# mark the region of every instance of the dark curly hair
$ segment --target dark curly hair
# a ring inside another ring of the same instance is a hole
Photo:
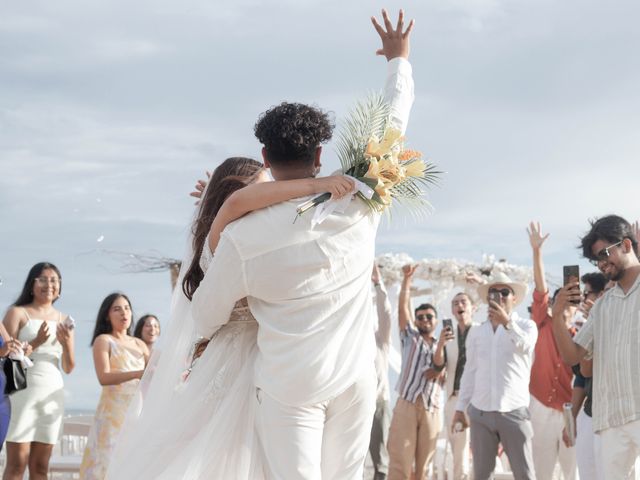
[[[593,260],[597,260],[592,251],[592,247],[599,239],[613,244],[620,242],[626,238],[631,241],[634,252],[637,252],[638,244],[631,225],[628,221],[621,217],[616,215],[607,215],[594,221],[590,220],[591,230],[582,238],[580,247],[585,258]]]
[[[283,102],[260,115],[254,127],[255,136],[264,145],[269,162],[277,166],[306,166],[312,164],[317,147],[331,139],[334,128],[334,124],[327,113],[317,108],[302,104]],[[301,161],[305,165],[300,165]]]
[[[581,277],[581,281],[585,284],[589,284],[591,287],[593,293],[598,294],[605,290],[607,282],[607,278],[603,274],[599,272],[590,272],[585,274]]]

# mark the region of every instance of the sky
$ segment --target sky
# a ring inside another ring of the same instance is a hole
[[[485,252],[519,265],[530,265],[531,254],[525,229],[530,220],[539,220],[550,237],[545,246],[546,267],[551,277],[560,279],[562,265],[579,263],[585,272],[591,269],[575,249],[591,218],[614,212],[632,220],[638,219],[635,168],[640,150],[640,58],[635,51],[640,39],[637,21],[640,5],[634,1],[414,0],[400,3],[322,0],[241,0],[226,3],[198,0],[22,2],[0,0],[0,308],[4,311],[15,299],[31,265],[48,259],[62,269],[63,291],[57,306],[77,319],[76,370],[65,378],[69,409],[92,409],[100,392],[93,368],[89,343],[99,304],[110,291],[121,290],[130,296],[137,316],[152,311],[166,322],[170,295],[169,273],[127,273],[127,257],[109,252],[181,258],[195,208],[188,194],[195,180],[231,155],[259,156],[260,146],[252,134],[255,121],[262,111],[285,100],[312,103],[332,112],[338,124],[357,100],[383,87],[386,61],[373,55],[380,42],[368,19],[384,6],[395,12],[401,5],[415,22],[410,60],[414,70],[416,100],[407,132],[408,146],[420,150],[445,173],[440,186],[428,192],[435,211],[419,224],[400,216],[380,227],[377,253],[404,252],[415,258],[457,258],[479,262]],[[339,165],[330,144],[324,149],[324,173],[334,171]]]

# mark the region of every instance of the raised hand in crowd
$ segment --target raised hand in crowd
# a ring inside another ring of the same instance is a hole
[[[546,282],[544,270],[544,265],[542,259],[542,247],[544,243],[549,236],[549,234],[543,235],[540,224],[539,222],[530,222],[529,226],[527,230],[528,235],[533,254],[533,266],[535,289],[542,294],[546,293],[548,288]]]
[[[418,265],[405,265],[402,267],[403,277],[398,302],[398,312],[399,330],[402,331],[406,329],[412,322],[413,314],[411,310],[411,304],[410,300],[412,280]]]
[[[465,272],[465,282],[469,284],[476,285],[481,285],[486,283],[487,279],[481,275],[474,271],[467,271],[469,272]]]

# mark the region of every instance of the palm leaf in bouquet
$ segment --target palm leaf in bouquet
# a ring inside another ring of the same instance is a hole
[[[351,176],[368,186],[371,190],[367,196],[359,190],[357,194],[372,210],[380,212],[386,210],[395,199],[417,217],[425,216],[432,208],[425,198],[425,188],[438,184],[441,173],[433,164],[424,162],[421,152],[405,149],[403,133],[391,124],[391,110],[381,94],[374,94],[356,105],[344,123],[338,136],[337,153],[344,174]],[[330,199],[330,194],[323,194],[297,207],[298,215]]]

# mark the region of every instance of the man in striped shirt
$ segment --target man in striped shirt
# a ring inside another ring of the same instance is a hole
[[[412,465],[415,465],[415,479],[423,479],[428,465],[434,454],[441,425],[441,393],[444,380],[443,370],[445,366],[444,344],[455,337],[449,329],[441,334],[439,341],[435,339],[434,334],[438,322],[436,309],[431,304],[422,304],[411,314],[410,289],[416,266],[407,265],[403,267],[403,280],[399,298],[399,326],[402,349],[402,363],[400,375],[396,389],[399,395],[393,414],[389,435],[388,448],[390,460],[388,480],[403,480],[411,478]],[[411,318],[415,317],[415,326]]]
[[[614,215],[608,215],[591,224],[591,229],[582,240],[583,255],[596,265],[608,280],[616,282],[595,304],[589,312],[589,319],[573,339],[563,327],[570,301],[579,302],[581,298],[578,281],[561,288],[553,308],[553,328],[558,348],[565,362],[572,365],[585,358],[593,358],[593,430],[600,435],[603,476],[608,479],[620,479],[627,478],[640,452],[640,262],[637,256],[637,240],[633,227],[624,218]]]

